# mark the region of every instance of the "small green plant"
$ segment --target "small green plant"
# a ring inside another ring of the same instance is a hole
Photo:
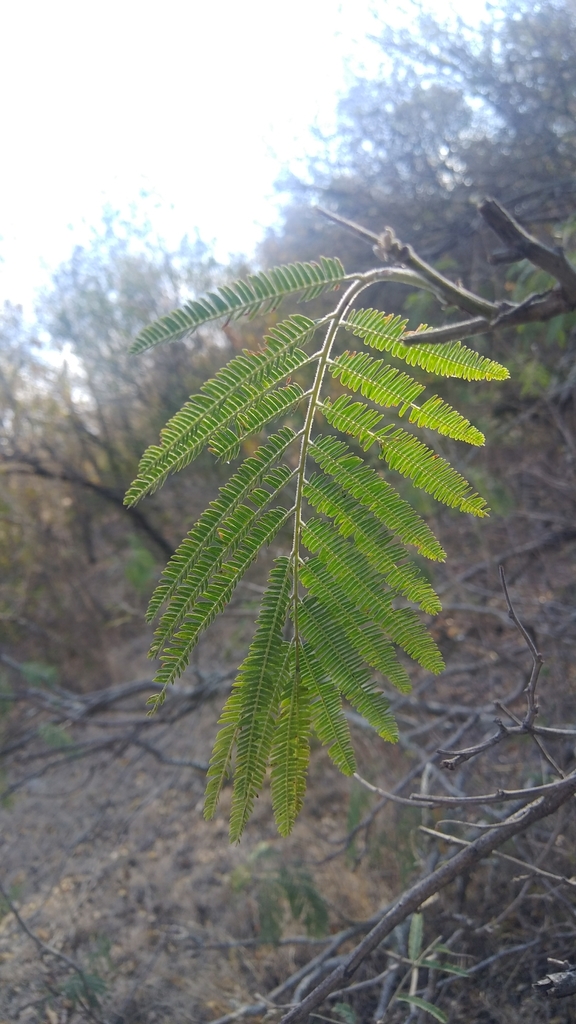
[[[411,963],[411,968],[402,980],[395,996],[397,1001],[407,1003],[426,1012],[442,1024],[447,1024],[448,1018],[444,1011],[432,1003],[417,995],[420,974],[421,970],[435,970],[464,977],[468,977],[468,972],[464,969],[449,962],[444,962],[438,959],[438,954],[454,955],[454,953],[438,939],[423,950],[424,918],[422,913],[414,913],[411,919],[408,943],[408,958]],[[404,982],[410,977],[410,989],[409,994],[399,994]]]
[[[57,749],[63,749],[72,745],[73,741],[65,727],[54,723],[49,722],[41,724],[38,728],[38,734],[47,746]]]
[[[138,538],[133,536],[129,540],[130,548],[130,553],[125,566],[125,576],[129,583],[140,593],[145,593],[156,573],[156,562],[154,557],[150,551],[140,542]]]
[[[101,1003],[99,997],[106,991],[107,985],[103,978],[97,973],[89,973],[83,972],[82,975],[76,973],[71,975],[61,986],[61,993],[72,1002],[75,1007],[77,1003],[84,1001],[92,1008],[98,1008]]]
[[[5,899],[3,895],[0,895],[0,921],[11,911],[10,904],[17,901],[21,898],[22,890],[22,886],[18,884],[13,884],[8,891],[8,899]]]
[[[106,991],[108,986],[101,972],[112,969],[112,964],[110,956],[111,942],[108,936],[104,935],[94,936],[95,945],[87,958],[90,970],[75,971],[61,986],[61,991],[75,1006],[79,1003],[86,1002],[90,1008],[97,1009],[100,1005],[100,998]]]
[[[55,667],[39,662],[32,661],[21,664],[20,669],[28,684],[34,686],[46,686],[49,688],[57,684],[58,680],[58,672]]]
[[[331,1010],[340,1017],[345,1024],[356,1024],[357,1020],[357,1016],[355,1010],[349,1004],[342,1002],[336,1002]]]
[[[258,844],[245,863],[235,870],[231,880],[233,888],[239,892],[250,886],[254,892],[258,908],[260,942],[275,944],[280,940],[285,916],[288,909],[293,920],[302,921],[308,936],[317,937],[326,934],[328,926],[328,909],[309,872],[297,865],[278,864],[278,854],[267,842]]]
[[[365,351],[337,351],[336,341],[344,331],[367,349],[433,374],[471,381],[505,380],[508,370],[457,341],[434,345],[419,343],[418,332],[407,332],[407,321],[371,308],[354,308],[363,290],[391,276],[414,283],[407,271],[384,268],[348,275],[339,260],[322,257],[318,263],[293,264],[257,274],[189,303],[144,329],[132,346],[135,352],[185,336],[206,323],[269,312],[288,296],[309,300],[330,289],[341,293],[331,313],[314,319],[296,313],[272,328],[258,351],[244,350],[200,388],[162,430],[160,443],[147,449],[125,500],[130,506],[161,486],[170,474],[184,469],[206,448],[224,463],[239,459],[244,443],[255,434],[263,443],[241,463],[172,556],[148,606],[149,621],[163,610],[150,653],[163,661],[156,678],[160,691],[148,700],[152,711],[164,701],[167,686],[183,672],[202,633],[228,604],[236,586],[263,548],[275,541],[280,549],[263,596],[254,639],[224,708],[209,771],[205,812],[211,818],[235,758],[230,839],[239,840],[270,765],[273,808],[280,833],[289,834],[304,799],[311,732],[315,732],[343,773],[352,775],[357,767],[341,700],[349,700],[385,740],[396,741],[397,727],[374,671],[405,693],[411,684],[398,649],[435,674],[444,668],[440,653],[413,606],[434,614],[442,608],[437,595],[408,552],[411,547],[430,560],[443,560],[446,554],[426,523],[385,477],[357,453],[375,449],[387,467],[448,506],[481,518],[489,512],[484,500],[448,462],[391,417],[475,446],[485,443],[482,433],[436,394],[420,402],[425,387],[399,367]],[[273,434],[266,433],[271,422],[282,421]]]

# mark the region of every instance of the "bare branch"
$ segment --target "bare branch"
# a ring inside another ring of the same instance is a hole
[[[421,806],[425,807],[444,806],[479,805],[529,799],[544,795],[556,786],[556,782],[540,786],[516,790],[498,790],[493,793],[474,796],[447,796],[414,792],[407,798],[401,797],[396,794],[388,792],[372,784],[357,773],[353,777],[366,788],[382,796],[391,801],[410,806]]]
[[[493,264],[508,263],[526,259],[552,276],[560,283],[567,299],[572,305],[573,309],[576,305],[576,271],[560,248],[550,249],[523,229],[519,223],[494,199],[487,198],[479,205],[478,209],[482,217],[508,248],[503,252],[498,252],[489,257],[489,262]]]
[[[496,745],[515,732],[524,732],[524,727],[519,727],[512,729],[504,725],[500,718],[494,720],[498,726],[498,732],[492,735],[480,743],[470,747],[458,751],[443,749],[438,749],[438,754],[447,756],[440,763],[441,767],[453,771],[461,764],[480,754]]]
[[[538,866],[530,864],[520,859],[497,850],[493,850],[491,855],[500,859],[512,863],[533,874],[548,878],[561,884],[576,887],[576,877],[570,878],[548,872]],[[441,831],[421,825],[418,829],[421,831],[459,846],[470,846],[471,842]],[[559,783],[553,783],[554,787]]]
[[[75,961],[58,950],[42,941],[30,928],[19,912],[2,883],[0,881],[0,893],[5,903],[9,908],[19,926],[34,943],[38,949],[41,955],[49,955],[59,960],[76,973],[80,979],[86,996],[89,1001],[94,998],[84,971]],[[84,1008],[90,1017],[101,1024],[101,1018],[97,1017],[85,1004]]]
[[[507,263],[526,258],[555,277],[560,284],[541,293],[532,294],[520,303],[492,303],[449,280],[416,254],[412,247],[397,240],[392,229],[388,227],[379,235],[332,211],[317,207],[321,214],[371,244],[376,255],[385,262],[396,261],[415,273],[434,291],[441,302],[447,303],[474,315],[473,319],[457,324],[450,324],[417,334],[413,331],[403,339],[408,344],[438,344],[486,333],[490,330],[533,322],[544,322],[576,308],[576,271],[560,249],[552,250],[530,235],[495,200],[487,199],[479,205],[479,211],[489,225],[509,246],[504,252],[495,253],[489,260],[492,264]]]
[[[542,654],[538,651],[532,638],[517,616],[510,598],[506,582],[503,565],[499,565],[499,572],[501,584],[508,608],[508,616],[514,623],[521,634],[532,656],[533,664],[530,680],[526,689],[528,708],[523,724],[526,729],[530,729],[538,713],[538,706],[536,698],[536,690],[539,676],[544,660]]]
[[[341,225],[355,234],[372,243],[374,253],[385,262],[397,262],[415,271],[431,285],[444,301],[470,313],[491,319],[499,312],[498,307],[467,290],[458,286],[437,271],[425,261],[416,255],[411,246],[399,242],[391,228],[387,226],[383,233],[378,235],[339,215],[322,207],[317,207],[318,212],[332,221]]]
[[[422,903],[448,884],[464,871],[469,871],[485,857],[515,835],[523,831],[532,824],[553,813],[576,793],[576,771],[568,777],[558,782],[550,792],[516,813],[501,827],[492,828],[447,861],[429,875],[405,891],[391,909],[333,972],[326,978],[300,1003],[288,1012],[282,1019],[281,1024],[294,1024],[305,1019],[332,991],[343,986],[369,954],[410,914],[417,910]]]

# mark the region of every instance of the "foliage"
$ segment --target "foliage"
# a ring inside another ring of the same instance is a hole
[[[130,553],[125,566],[125,576],[129,583],[139,592],[145,592],[155,574],[156,566],[156,560],[148,548],[142,544],[138,537],[132,536],[129,540]]]
[[[72,745],[73,741],[65,727],[50,722],[46,722],[39,726],[38,730],[38,734],[43,741],[48,747],[58,749],[64,749]]]
[[[436,954],[444,954],[453,955],[453,951],[448,947],[443,945],[440,939],[436,939],[431,945],[423,950],[424,918],[422,912],[412,914],[408,939],[408,958],[412,965],[411,969],[401,982],[395,996],[397,1001],[407,1003],[424,1011],[443,1024],[447,1024],[448,1017],[444,1011],[434,1004],[415,994],[418,988],[420,970],[435,970],[467,978],[468,971],[447,961],[441,961]],[[410,994],[399,994],[406,978],[410,977]]]
[[[308,936],[317,937],[326,934],[328,926],[328,909],[309,872],[301,866],[282,863],[277,864],[277,853],[269,843],[263,842],[257,845],[245,863],[235,870],[232,877],[233,888],[237,891],[244,891],[249,885],[255,894],[258,907],[259,927],[259,938],[261,942],[275,944],[281,939],[286,908],[293,920],[302,922]]]
[[[235,775],[230,831],[232,841],[240,838],[270,765],[273,808],[280,833],[289,834],[304,798],[311,732],[325,744],[334,763],[350,776],[357,767],[342,703],[348,700],[386,740],[395,741],[398,732],[383,690],[373,677],[374,670],[405,693],[411,685],[399,649],[433,673],[444,666],[437,646],[415,612],[414,605],[431,614],[440,610],[439,598],[406,549],[409,545],[430,560],[444,560],[445,553],[425,522],[385,478],[328,428],[354,439],[365,452],[374,447],[390,468],[448,506],[479,517],[487,515],[486,502],[444,458],[385,414],[392,408],[399,419],[475,446],[484,444],[483,434],[437,395],[419,403],[425,386],[382,358],[348,351],[335,356],[335,340],[341,330],[360,338],[367,347],[437,375],[468,380],[505,380],[509,371],[456,341],[434,347],[403,342],[407,322],[373,309],[354,309],[354,302],[365,289],[385,277],[386,270],[347,275],[339,262],[323,258],[319,263],[278,268],[230,286],[147,327],[134,344],[135,352],[222,316],[252,315],[263,305],[276,307],[284,296],[316,297],[322,290],[346,287],[332,312],[315,320],[297,313],[271,329],[259,351],[245,349],[194,394],[162,429],[160,443],[147,449],[125,500],[130,507],[207,449],[226,462],[237,459],[246,440],[256,434],[263,442],[237,469],[171,558],[149,605],[149,619],[163,610],[151,650],[163,663],[155,678],[162,689],[149,699],[152,711],[165,700],[166,687],[182,673],[200,636],[230,600],[235,588],[263,547],[275,542],[279,549],[261,604],[255,636],[223,711],[209,771],[205,813],[212,816],[235,755]],[[330,379],[349,391],[333,399],[324,389]],[[284,422],[273,434],[262,436],[266,427],[278,418]],[[321,329],[325,333],[317,348],[315,338]],[[292,523],[292,543],[285,529]]]
[[[192,345],[182,342],[149,354],[137,364],[128,355],[129,341],[150,321],[226,277],[202,243],[185,241],[173,252],[134,216],[128,224],[119,215],[107,210],[104,221],[55,273],[52,285],[40,298],[38,327],[28,324],[17,306],[0,308],[0,465],[2,497],[0,504],[0,642],[24,646],[19,660],[57,663],[64,677],[102,676],[102,653],[119,641],[117,629],[138,614],[130,611],[158,565],[158,551],[165,560],[173,549],[171,530],[189,512],[191,486],[186,483],[146,510],[125,510],[121,497],[137,466],[138,455],[190,393],[209,377],[231,346],[223,331],[198,332]]]
[[[50,688],[58,682],[58,671],[54,666],[38,662],[31,661],[23,663],[20,667],[23,675],[29,685],[36,686],[46,686]]]

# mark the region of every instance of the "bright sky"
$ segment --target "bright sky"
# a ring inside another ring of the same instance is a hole
[[[35,290],[49,281],[50,271],[87,237],[107,201],[124,210],[143,188],[153,193],[153,226],[173,244],[197,229],[204,241],[214,241],[220,260],[232,252],[249,254],[278,211],[273,185],[280,171],[313,149],[310,127],[332,128],[338,95],[350,84],[352,71],[377,66],[378,49],[365,38],[374,28],[370,0],[222,0],[49,0],[15,0],[4,5],[0,21],[0,83],[3,153],[0,171],[0,299],[22,304],[31,314]]]

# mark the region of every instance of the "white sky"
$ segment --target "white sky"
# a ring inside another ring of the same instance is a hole
[[[249,254],[278,209],[272,185],[282,169],[312,150],[311,125],[327,130],[333,125],[337,99],[350,81],[350,70],[377,64],[378,50],[364,38],[374,27],[370,0],[207,0],[49,0],[6,0],[0,18],[0,84],[3,154],[0,164],[0,297],[22,305],[31,314],[35,290],[49,281],[50,271],[88,237],[89,227],[98,222],[105,201],[125,210],[143,188],[154,193],[153,226],[173,244],[197,229],[204,241],[214,241],[220,260],[232,252]]]
[[[89,236],[106,203],[125,212],[143,189],[153,197],[145,205],[155,230],[175,247],[186,232],[214,244],[216,256],[224,262],[230,253],[251,255],[265,227],[276,221],[279,205],[273,184],[285,167],[295,166],[314,150],[313,126],[329,132],[334,125],[338,97],[346,92],[356,72],[374,74],[382,60],[379,48],[365,37],[378,29],[372,9],[383,19],[410,20],[410,0],[191,0],[6,0],[0,7],[0,98],[2,153],[0,160],[0,306],[5,299],[22,304],[31,317],[36,289],[49,284],[52,270]],[[440,16],[459,13],[476,21],[483,16],[483,0],[427,0]]]

